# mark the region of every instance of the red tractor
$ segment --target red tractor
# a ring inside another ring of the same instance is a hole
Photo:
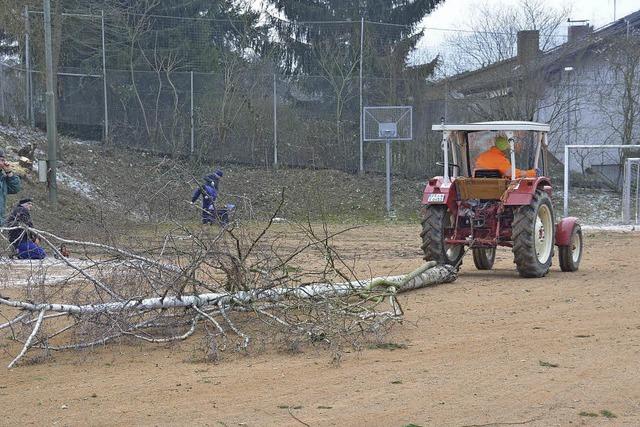
[[[423,194],[422,245],[425,259],[458,266],[468,247],[472,250],[474,265],[480,270],[492,270],[497,246],[511,247],[518,272],[522,277],[541,277],[547,274],[551,266],[555,244],[558,248],[561,271],[576,271],[580,264],[583,246],[581,228],[575,217],[567,217],[555,224],[553,206],[551,201],[552,191],[551,179],[544,173],[547,167],[547,135],[550,129],[548,124],[529,122],[504,121],[451,125],[434,125],[431,129],[443,132],[442,146],[444,157],[444,174],[429,180]]]

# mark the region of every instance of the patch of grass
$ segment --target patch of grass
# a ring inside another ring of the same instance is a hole
[[[417,424],[411,423],[405,425],[402,427],[422,427],[422,426]]]
[[[283,269],[283,273],[287,274],[292,273],[298,273],[302,271],[302,270],[300,267],[288,265],[285,265],[281,268]]]
[[[617,416],[615,414],[608,410],[604,409],[605,410],[601,410],[600,413],[603,417],[610,418],[617,418]]]
[[[402,384],[402,380],[398,380],[400,379],[392,381],[391,380],[391,384]]]
[[[332,406],[327,406],[320,405],[316,407],[318,408],[316,409],[332,409]]]
[[[293,409],[298,410],[303,408],[303,406],[301,405],[292,406],[286,405],[278,405],[277,407],[280,409]]]
[[[322,342],[326,338],[326,334],[323,332],[319,332],[321,333],[311,333],[309,337],[312,343],[313,342]],[[298,347],[298,351],[295,352],[301,352],[301,351]]]
[[[49,355],[45,353],[45,354],[36,355],[32,357],[26,359],[21,363],[26,366],[36,365],[44,362],[51,358],[50,357]]]
[[[543,367],[549,367],[554,368],[559,367],[559,364],[552,363],[540,360],[539,361],[539,365]]]
[[[573,337],[580,338],[586,338],[593,337],[593,335],[581,334],[577,335],[576,335]]]
[[[368,348],[373,349],[383,349],[393,351],[399,349],[406,349],[409,347],[405,344],[389,342],[387,343],[383,343],[373,344]]]
[[[588,417],[596,417],[600,416],[596,413],[584,411],[583,411],[579,413],[579,416]]]

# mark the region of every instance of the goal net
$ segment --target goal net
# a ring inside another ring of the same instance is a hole
[[[563,204],[562,209],[557,205],[557,213],[562,212],[563,216],[577,216],[582,224],[604,226],[620,225],[635,223],[638,212],[638,167],[640,163],[636,158],[640,156],[640,145],[565,145],[564,150],[562,198]],[[557,182],[559,169],[554,174]]]
[[[627,158],[625,162],[623,185],[622,206],[623,222],[635,224],[640,224],[640,158]]]

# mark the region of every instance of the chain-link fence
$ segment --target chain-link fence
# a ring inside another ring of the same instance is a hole
[[[0,61],[0,117],[17,122],[24,119],[28,113],[26,110],[29,104],[26,99],[25,88],[26,86],[25,81],[26,73],[19,69],[4,63]]]
[[[277,29],[298,35],[298,40],[323,40],[303,46],[293,44],[287,49],[263,28],[227,20],[115,13],[57,14],[53,22],[54,56],[57,72],[58,129],[62,132],[134,148],[207,160],[236,162],[266,167],[283,166],[383,172],[386,165],[383,144],[362,144],[361,111],[366,106],[410,105],[413,109],[413,140],[393,143],[393,173],[409,177],[424,177],[442,172],[434,163],[441,158],[440,137],[430,130],[433,123],[499,120],[531,120],[551,123],[551,155],[561,163],[564,144],[637,144],[640,114],[634,106],[640,101],[637,30],[561,45],[546,52],[519,50],[516,57],[490,66],[436,81],[432,79],[435,62],[407,66],[407,51],[399,41],[411,36],[411,27],[362,21],[277,23]],[[45,127],[42,12],[27,11],[24,25],[29,35],[19,59],[0,68],[0,99],[3,116]],[[584,152],[577,152],[572,172],[584,177],[607,175],[608,162],[586,159]]]
[[[402,105],[410,101],[419,120],[415,121],[414,140],[394,144],[394,173],[410,176],[427,174],[440,150],[431,141],[429,127],[443,115],[433,104],[420,99],[432,67],[420,76],[404,75],[405,61],[390,50],[394,41],[407,27],[363,22],[309,23],[299,24],[308,34],[340,34],[348,40],[319,43],[300,57],[288,57],[279,46],[257,47],[258,36],[242,25],[214,20],[145,15],[110,16],[64,13],[53,19],[54,56],[57,72],[58,129],[62,132],[89,139],[104,139],[109,143],[199,159],[211,159],[272,167],[276,165],[296,167],[329,168],[352,172],[360,168],[361,146],[364,170],[384,172],[384,150],[376,145],[360,144],[360,108],[369,105]],[[40,127],[45,126],[43,13],[26,11],[25,25],[29,35],[19,62],[4,65],[1,75],[22,93],[3,93],[2,99],[11,106],[3,116],[11,116]]]

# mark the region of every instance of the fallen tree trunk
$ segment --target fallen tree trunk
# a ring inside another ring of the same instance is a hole
[[[457,269],[449,265],[439,265],[434,261],[429,261],[424,265],[404,276],[398,276],[394,278],[378,279],[374,279],[371,284],[371,287],[382,286],[391,286],[395,287],[397,293],[406,292],[428,286],[453,282],[457,277]]]
[[[20,286],[12,286],[12,298],[0,295],[0,305],[21,310],[10,319],[0,310],[0,317],[4,317],[0,330],[9,330],[13,339],[23,344],[22,350],[11,363],[13,367],[32,349],[56,350],[77,349],[103,345],[117,339],[126,338],[158,343],[184,340],[200,332],[207,348],[207,360],[213,360],[233,342],[244,352],[252,341],[260,344],[260,349],[267,343],[295,349],[304,341],[308,345],[326,345],[336,353],[345,345],[360,348],[373,341],[380,341],[403,314],[397,299],[399,293],[455,280],[457,272],[453,267],[428,263],[407,275],[366,280],[349,280],[357,276],[353,264],[342,258],[330,244],[341,232],[333,233],[325,229],[319,236],[308,223],[297,230],[302,237],[296,241],[288,234],[269,236],[264,229],[253,239],[247,230],[229,228],[213,233],[207,228],[196,231],[180,226],[162,238],[160,245],[147,244],[141,253],[104,244],[65,239],[41,230],[27,230],[38,235],[51,252],[59,257],[60,269],[45,262],[32,262]],[[73,245],[83,260],[66,259],[58,250],[59,244]]]
[[[298,287],[283,287],[268,289],[261,289],[231,293],[206,293],[195,295],[184,295],[150,298],[121,302],[81,305],[75,305],[59,303],[34,303],[23,301],[16,301],[0,297],[0,304],[34,312],[49,311],[81,315],[82,314],[112,313],[135,310],[140,311],[186,307],[197,307],[216,306],[220,304],[227,305],[231,303],[245,305],[257,302],[276,302],[289,298],[299,298],[333,297],[359,293],[366,291],[374,291],[380,288],[386,288],[392,293],[399,293],[417,289],[427,286],[452,282],[457,278],[456,271],[453,267],[446,265],[438,265],[434,262],[430,262],[407,275],[373,279],[365,281],[356,281],[334,284],[315,284]]]

